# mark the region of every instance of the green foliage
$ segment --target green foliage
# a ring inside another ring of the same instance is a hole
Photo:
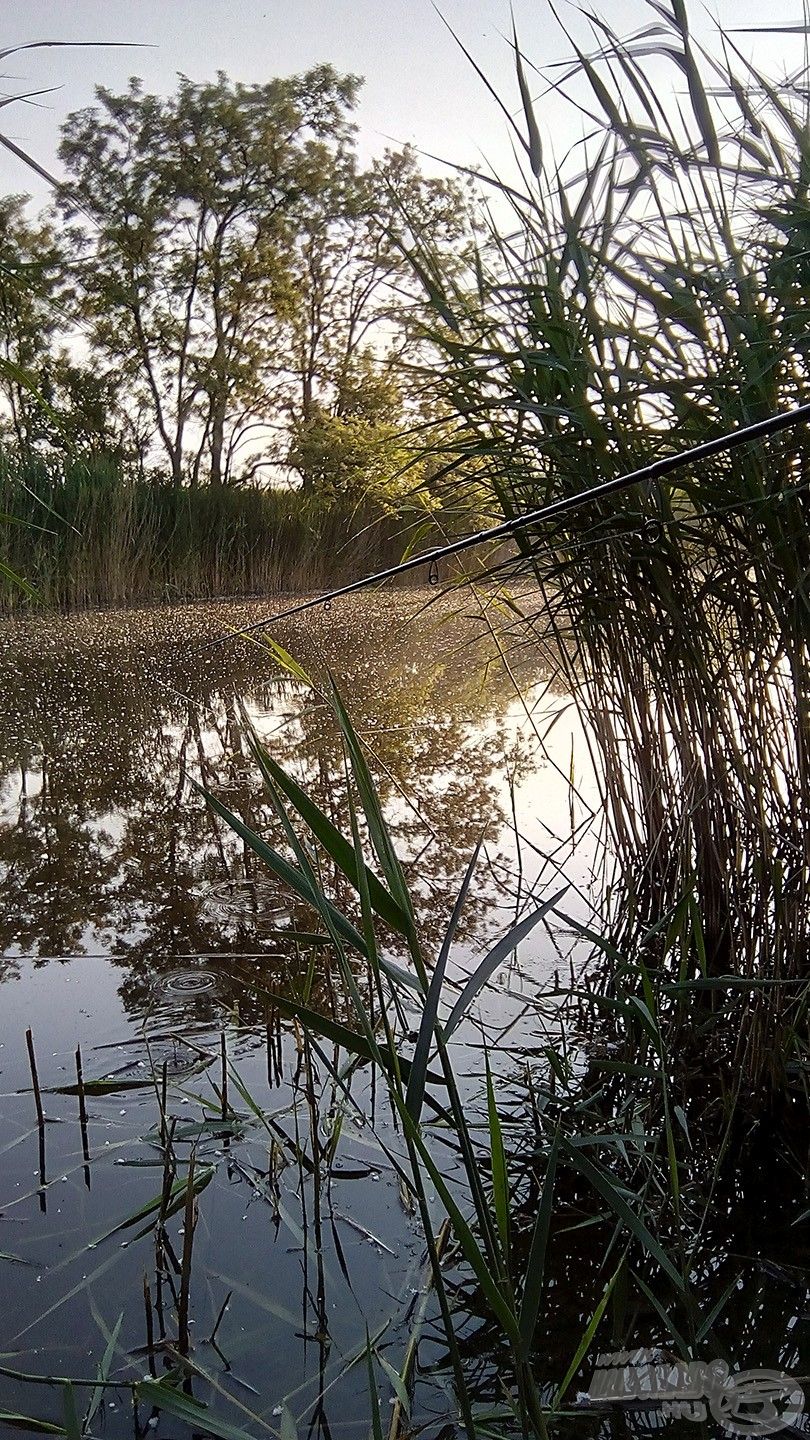
[[[59,322],[59,306],[64,284],[64,260],[50,225],[30,221],[26,215],[24,196],[9,196],[0,201],[0,353],[6,363],[0,373],[0,391],[5,405],[4,427],[23,453],[30,456],[49,428],[49,369]]]
[[[324,66],[302,76],[261,85],[231,84],[221,73],[214,83],[196,85],[183,78],[176,95],[166,99],[144,93],[137,80],[123,96],[98,88],[98,106],[68,117],[59,154],[71,180],[60,199],[83,257],[75,270],[84,316],[100,351],[123,366],[157,427],[177,485],[183,479],[191,420],[199,431],[192,463],[198,472],[204,453],[209,454],[212,482],[221,483],[230,472],[232,455],[265,395],[259,380],[274,368],[280,327],[289,308],[292,273],[290,254],[297,224],[324,191],[339,185],[351,134],[349,115],[359,83]]]
[[[809,376],[803,279],[807,240],[810,85],[805,61],[787,84],[771,82],[736,52],[732,35],[704,51],[689,33],[685,7],[651,4],[651,25],[622,40],[599,17],[590,17],[595,49],[575,43],[563,90],[576,114],[588,114],[588,134],[557,169],[541,168],[524,66],[518,72],[532,173],[516,186],[494,183],[504,221],[480,250],[476,287],[444,282],[427,233],[421,236],[419,266],[435,305],[431,338],[444,357],[425,378],[452,419],[438,449],[449,483],[471,471],[501,515],[511,518],[806,399]],[[682,974],[736,974],[775,979],[802,975],[810,946],[810,855],[807,838],[810,683],[810,541],[807,492],[808,432],[794,434],[709,460],[676,481],[630,491],[519,532],[507,573],[534,578],[542,597],[541,624],[555,638],[597,758],[617,875],[612,938],[637,936],[689,904],[698,918],[680,961]],[[777,990],[729,1008],[727,1027],[713,1035],[716,1084],[722,1091],[745,1066],[748,1102],[757,1108],[784,1094],[796,1039],[785,992]],[[674,963],[662,934],[653,950]],[[681,1059],[688,1070],[694,1053],[684,1042]]]
[[[537,1034],[547,1038],[548,1073],[541,1080],[534,1061],[527,1065],[525,1101],[506,1100],[521,1083],[510,1067],[502,1085],[504,1057],[484,1039],[482,1073],[467,1073],[462,1097],[451,1036],[462,1020],[469,1029],[460,1050],[476,1046],[475,1004],[480,993],[534,927],[553,916],[577,926],[559,910],[563,890],[549,896],[490,947],[465,984],[448,974],[449,954],[477,872],[481,842],[474,849],[438,950],[430,954],[420,934],[418,901],[408,885],[365,753],[341,697],[330,682],[317,696],[330,710],[343,744],[352,835],[342,833],[253,737],[250,742],[292,859],[288,859],[208,791],[207,803],[284,885],[307,898],[333,951],[354,1018],[351,1027],[314,1008],[306,988],[300,997],[272,996],[283,1015],[299,1021],[336,1085],[345,1082],[348,1064],[371,1063],[400,1124],[405,1148],[385,1150],[420,1215],[455,1382],[458,1407],[469,1433],[490,1433],[472,1409],[469,1361],[478,1367],[488,1344],[498,1348],[505,1420],[530,1436],[545,1437],[577,1375],[610,1333],[615,1349],[649,1342],[650,1314],[636,1302],[652,1302],[667,1341],[686,1360],[701,1347],[722,1356],[724,1342],[713,1333],[730,1290],[702,1314],[698,1291],[703,1266],[716,1267],[718,1257],[703,1231],[719,1190],[722,1156],[708,1132],[695,1152],[683,1108],[670,1106],[670,1077],[678,1074],[664,965],[651,974],[643,959],[644,944],[628,959],[618,956],[611,980],[545,987],[536,1012]],[[566,1231],[584,1226],[595,1235],[596,1303],[556,1377],[538,1374],[537,1356],[558,1316],[553,1278]],[[614,1060],[570,1058],[567,1038],[578,1024],[590,1037],[611,1035]],[[451,1278],[442,1269],[428,1187],[433,1191],[458,1248]],[[390,916],[407,939],[406,968],[391,965],[386,954]],[[473,1351],[463,1351],[471,1310],[480,1318]],[[693,1021],[704,1019],[698,996],[682,996]],[[683,939],[674,927],[665,938],[667,951]],[[288,662],[298,682],[312,685],[296,663]],[[273,647],[281,665],[290,659]]]
[[[392,504],[405,493],[417,491],[425,476],[416,445],[403,433],[407,423],[403,411],[402,397],[393,375],[376,370],[368,360],[352,372],[340,385],[333,410],[314,403],[308,417],[298,424],[287,460],[301,475],[305,489],[351,501],[372,499],[382,504]],[[426,504],[427,496],[414,496]]]
[[[112,457],[105,455],[59,465],[36,461],[24,466],[12,457],[0,457],[0,511],[7,511],[18,523],[4,527],[5,561],[14,573],[28,576],[44,603],[64,607],[237,594],[257,594],[318,588],[398,560],[401,551],[402,513],[390,516],[371,501],[365,506],[298,491],[205,486],[194,489],[127,480]],[[20,604],[25,594],[10,582],[1,596],[5,607]]]
[[[406,354],[416,345],[416,318],[425,307],[393,231],[403,230],[406,210],[415,212],[452,257],[464,235],[464,208],[458,186],[423,178],[410,151],[388,155],[366,174],[359,170],[351,118],[360,82],[322,65],[302,75],[255,85],[231,83],[223,73],[206,85],[181,79],[177,94],[164,98],[145,93],[137,80],[120,96],[99,87],[96,106],[67,117],[60,152],[70,181],[59,193],[60,210],[69,222],[77,316],[96,354],[125,379],[129,392],[123,409],[137,435],[153,428],[178,486],[188,478],[222,484],[246,479],[271,464],[299,468],[307,484],[333,456],[342,473],[326,487],[341,494],[360,489],[358,475],[365,472],[377,492],[400,459],[385,435],[368,436],[354,424],[352,437],[318,434],[334,417],[348,421],[341,398],[361,374],[372,387],[373,362],[396,366],[401,384]]]

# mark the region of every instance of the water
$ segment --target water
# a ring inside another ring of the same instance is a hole
[[[281,838],[245,741],[245,714],[269,748],[344,830],[349,830],[339,741],[327,707],[258,645],[234,640],[206,649],[203,642],[255,618],[251,607],[220,605],[32,620],[0,630],[4,706],[0,720],[0,848],[4,901],[0,922],[0,1276],[4,1290],[0,1347],[11,1370],[93,1378],[111,1337],[110,1378],[148,1374],[146,1308],[158,1343],[151,1360],[157,1376],[175,1362],[183,1211],[167,1222],[174,1256],[156,1255],[154,1203],[163,1186],[165,1158],[157,1090],[165,1066],[172,1143],[183,1162],[194,1147],[198,1174],[210,1171],[194,1235],[189,1325],[195,1396],[253,1434],[278,1424],[278,1406],[336,1433],[366,1433],[365,1326],[399,1366],[424,1273],[423,1241],[385,1150],[401,1142],[364,1066],[356,1068],[339,1094],[319,1056],[303,1050],[301,1030],[281,1020],[272,1002],[313,965],[313,1004],[334,999],[329,961],[288,936],[318,928],[314,914],[265,872],[249,848],[209,811],[187,777],[199,780],[256,830]],[[465,865],[484,828],[487,844],[452,957],[458,975],[558,874],[539,854],[566,843],[571,715],[563,715],[554,732],[559,769],[545,757],[536,737],[564,705],[534,651],[515,646],[509,671],[495,662],[481,620],[410,596],[351,602],[279,629],[282,644],[321,677],[329,664],[370,749],[387,814],[414,890],[427,946],[439,944]],[[487,1005],[488,1032],[519,1049],[527,1002],[565,954],[542,931],[497,975]],[[0,1378],[0,1407],[61,1422],[61,1392]],[[109,1434],[130,1433],[133,1419],[126,1391],[111,1391],[92,1423]],[[47,1123],[39,1132],[25,1036],[30,1027]],[[444,1382],[420,1385],[425,1415],[447,1416]],[[471,1095],[481,1071],[478,1031],[463,1042]],[[445,1349],[430,1306],[420,1365]],[[587,884],[589,856],[567,845],[573,887]],[[87,1091],[83,1118],[77,1088],[77,1048]],[[224,1044],[228,1094],[221,1096]]]
[[[277,924],[290,923],[289,896],[265,876],[237,838],[211,821],[201,800],[183,782],[184,771],[212,787],[230,807],[262,824],[270,814],[256,769],[246,752],[239,702],[282,765],[292,764],[297,777],[341,823],[348,819],[338,783],[342,765],[339,741],[326,706],[283,673],[261,648],[230,642],[217,649],[199,649],[201,642],[252,615],[246,606],[101,614],[0,629],[4,708],[0,721],[0,802],[3,826],[4,903],[1,952],[61,957],[81,952],[125,955],[128,985],[185,955],[239,950]],[[304,620],[282,631],[284,642],[306,663],[332,664],[361,731],[378,757],[381,788],[402,853],[412,858],[426,925],[436,931],[445,921],[448,895],[485,824],[492,860],[487,889],[507,893],[497,879],[500,857],[511,851],[509,773],[521,791],[537,770],[536,747],[507,674],[497,665],[484,670],[474,626],[440,624],[436,611],[409,626],[398,622],[396,612],[367,601]],[[489,906],[476,905],[468,920],[468,932],[496,923]],[[566,785],[546,767],[543,800]],[[561,701],[551,695],[537,708],[536,724]],[[564,722],[556,749],[567,762]],[[543,832],[531,817],[530,843]],[[558,804],[555,819],[566,825],[566,809]]]
[[[0,952],[0,1353],[0,1409],[63,1425],[62,1390],[21,1379],[19,1373],[92,1381],[102,1368],[110,1389],[76,1389],[79,1416],[90,1406],[92,1435],[205,1433],[207,1423],[264,1433],[366,1436],[369,1423],[366,1326],[377,1354],[398,1370],[425,1301],[413,1400],[414,1425],[437,1437],[454,1418],[444,1337],[426,1279],[423,1232],[395,1172],[403,1140],[366,1065],[349,1062],[337,1084],[328,1047],[311,1046],[275,1002],[310,985],[310,1005],[350,1023],[352,1014],[327,950],[293,938],[321,928],[316,915],[272,877],[234,832],[212,815],[190,781],[195,778],[252,827],[283,848],[283,836],[246,745],[245,715],[270,750],[345,833],[349,827],[340,744],[327,706],[255,643],[205,644],[261,613],[244,603],[39,619],[0,627],[0,871],[3,881]],[[414,895],[428,952],[437,952],[468,859],[483,830],[486,844],[453,949],[449,980],[456,985],[515,917],[565,884],[564,912],[586,920],[596,858],[596,790],[573,709],[555,684],[553,660],[512,630],[504,667],[472,602],[466,616],[417,594],[352,601],[279,628],[275,638],[321,681],[330,666],[364,739]],[[498,1106],[531,1198],[523,1075],[550,1076],[547,1049],[560,1045],[555,991],[586,958],[560,917],[539,928],[496,973],[474,1021],[459,1030],[454,1059],[473,1115],[482,1100],[482,1035],[497,1052]],[[808,1306],[801,1236],[777,1204],[766,1217],[775,1262],[761,1263],[762,1234],[737,1218],[706,1244],[706,1307],[732,1286],[724,1321],[733,1361],[803,1373]],[[538,1373],[560,1379],[609,1277],[601,1258],[612,1226],[594,1227],[594,1196],[569,1185],[558,1196],[562,1219],[538,1349]],[[460,1337],[473,1391],[488,1406],[499,1402],[501,1340],[451,1247],[446,1274],[461,1307]],[[191,1422],[141,1399],[136,1414],[123,1382],[183,1375],[206,1412]],[[570,1434],[645,1433],[646,1421],[579,1416],[564,1422]],[[191,1245],[182,1181],[193,1152],[199,1188]],[[380,1361],[377,1374],[385,1430],[396,1392]],[[659,1316],[641,1309],[640,1344],[661,1340]],[[45,1119],[39,1126],[26,1033],[30,1028]],[[455,1158],[434,1129],[445,1177],[455,1184]],[[586,1064],[589,1040],[572,1028],[567,1042]],[[571,1393],[588,1384],[587,1363]]]

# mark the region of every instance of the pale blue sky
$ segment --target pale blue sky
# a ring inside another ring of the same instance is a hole
[[[218,68],[248,83],[302,70],[322,60],[366,77],[358,117],[364,156],[380,152],[389,141],[405,142],[459,163],[476,163],[481,153],[501,168],[509,159],[506,123],[429,0],[30,0],[23,6],[0,0],[0,48],[33,40],[141,42],[154,48],[139,50],[58,49],[17,54],[0,64],[5,95],[25,88],[62,87],[39,101],[39,108],[15,105],[3,111],[2,129],[49,168],[54,167],[59,124],[67,112],[91,103],[96,82],[121,89],[131,74],[141,75],[148,89],[165,92],[173,88],[178,71],[196,80],[210,78]],[[509,0],[438,0],[439,8],[499,90],[517,107],[512,57],[505,36],[510,28]],[[522,49],[538,66],[565,56],[567,47],[544,0],[513,0]],[[740,45],[760,62],[777,69],[799,56],[801,37],[783,37],[777,41],[741,34]],[[597,13],[623,34],[654,19],[642,0],[597,0]],[[763,0],[717,0],[713,11],[727,27],[762,24]],[[45,192],[20,162],[0,151],[0,186],[5,190]],[[554,101],[545,101],[539,112],[545,140],[561,148],[574,138]],[[769,0],[768,23],[801,23],[801,0]],[[692,3],[693,25],[705,35],[715,22],[705,6]],[[560,0],[561,12],[576,24],[574,8]]]

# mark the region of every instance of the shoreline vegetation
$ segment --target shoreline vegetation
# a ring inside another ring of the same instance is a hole
[[[417,525],[423,535],[426,512],[298,490],[214,487],[182,488],[125,479],[111,466],[76,463],[54,472],[43,467],[22,472],[0,461],[0,510],[15,521],[5,527],[4,561],[14,576],[24,576],[34,595],[9,576],[0,582],[0,614],[31,610],[68,610],[318,591],[399,562]]]

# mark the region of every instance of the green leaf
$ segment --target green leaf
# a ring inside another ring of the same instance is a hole
[[[0,1424],[4,1424],[13,1428],[53,1435],[63,1435],[67,1433],[63,1427],[55,1424],[13,1412],[0,1411]]]
[[[278,663],[294,677],[311,689],[315,688],[312,680],[308,674],[278,642],[270,636],[264,635],[262,639],[264,644]]]
[[[376,1351],[376,1358],[389,1378],[398,1400],[406,1415],[410,1415],[410,1399],[407,1387],[401,1375],[395,1369],[381,1352]]]
[[[503,1253],[504,1272],[509,1276],[509,1174],[506,1167],[506,1153],[503,1148],[503,1134],[500,1124],[490,1067],[490,1057],[487,1055],[487,1117],[489,1115],[490,1143],[491,1179],[493,1183],[493,1195],[494,1213]]]
[[[648,1285],[640,1274],[636,1270],[632,1271],[634,1279],[652,1307],[660,1317],[676,1344],[681,1355],[688,1356],[690,1352],[689,1342],[681,1334],[676,1325],[671,1312],[663,1303],[653,1288]]]
[[[455,903],[430,983],[423,1010],[408,1083],[405,1103],[415,1123],[419,1123],[424,1095],[425,1083],[431,1041],[437,1024],[438,1007],[451,946],[460,918],[483,841],[483,836],[478,842],[470,861]]]
[[[470,1227],[449,1189],[431,1154],[407,1111],[403,1108],[400,1113],[433,1183],[467,1261],[473,1270],[492,1311],[512,1343],[519,1346],[520,1338],[516,1318],[506,1302],[492,1274],[487,1258],[480,1248]]]
[[[525,74],[515,25],[513,20],[513,38],[517,75],[528,135],[528,152],[531,169],[536,178],[540,177],[543,167],[542,144],[529,89]]]
[[[372,1349],[370,1337],[367,1328],[366,1339],[366,1351],[369,1397],[372,1416],[372,1430],[373,1440],[383,1440],[383,1435],[379,1399],[372,1361]]]
[[[554,1188],[559,1147],[559,1134],[557,1133],[551,1146],[544,1179],[541,1201],[534,1227],[527,1264],[519,1316],[519,1327],[524,1347],[528,1351],[532,1344],[536,1328],[544,1283],[545,1259],[550,1228]]]
[[[672,0],[673,13],[683,41],[683,58],[691,104],[697,122],[711,163],[716,167],[720,166],[721,158],[717,134],[703,81],[689,40],[688,17],[684,0]]]
[[[89,1095],[106,1095],[149,1087],[154,1083],[149,1076],[141,1079],[92,1079],[84,1080],[81,1087],[75,1083],[70,1085],[49,1088],[43,1093],[66,1095],[78,1095],[80,1090]]]
[[[85,1428],[89,1428],[101,1402],[104,1386],[108,1380],[112,1361],[116,1348],[125,1313],[121,1312],[113,1330],[110,1335],[97,1371],[98,1387],[93,1391],[84,1421]]]
[[[249,744],[266,780],[272,781],[287,798],[323,847],[356,889],[359,888],[357,865],[353,846],[315,803],[279,765],[267,753],[254,735],[249,734]],[[401,909],[373,872],[366,866],[366,877],[371,904],[376,913],[401,935],[407,933],[407,924]]]
[[[324,897],[316,896],[309,881],[302,871],[288,861],[264,841],[215,797],[194,779],[189,777],[193,786],[204,798],[209,807],[234,830],[279,878],[315,909],[320,910],[326,908],[336,931],[361,954],[366,955],[366,948],[363,938],[353,925]]]
[[[451,309],[445,296],[437,283],[414,253],[403,246],[402,251],[422,284],[434,308],[444,322],[455,334],[460,335],[461,331],[457,320]]]
[[[147,1217],[160,1211],[164,1198],[162,1193],[146,1203],[91,1243],[89,1248],[93,1248],[107,1239],[123,1230],[131,1227]],[[185,1204],[187,1181],[186,1177],[181,1177],[173,1183],[168,1193],[165,1212],[167,1216],[175,1213]],[[194,1193],[200,1193],[209,1184],[215,1172],[214,1166],[199,1169],[195,1174],[193,1183]],[[144,1229],[137,1238],[146,1233]]]
[[[230,1425],[211,1412],[210,1408],[167,1383],[143,1380],[136,1387],[139,1398],[208,1435],[216,1436],[220,1440],[255,1440],[246,1431]]]
[[[583,1358],[590,1348],[593,1338],[607,1306],[611,1294],[625,1262],[624,1255],[607,1285],[581,1338],[576,1351],[567,1371],[555,1395],[554,1404],[555,1410],[559,1405],[561,1400],[578,1370]]]
[[[273,1003],[281,1013],[298,1020],[315,1034],[368,1061],[373,1061],[380,1055],[386,1068],[393,1067],[392,1053],[385,1044],[378,1045],[376,1054],[367,1037],[335,1020],[312,1010],[300,1003],[274,993],[272,997]],[[398,1064],[403,1078],[408,1078],[412,1069],[412,1063],[403,1057],[397,1056]],[[433,1084],[443,1085],[443,1077],[428,1071],[425,1078]]]
[[[508,1173],[501,1126],[496,1101],[488,1052],[485,1054],[487,1099],[493,1191],[493,1199],[507,1276],[509,1272],[510,1240],[510,1223]]]
[[[487,954],[467,981],[443,1028],[444,1037],[446,1041],[460,1023],[473,1001],[501,963],[531,931],[554,907],[567,891],[567,886],[562,888],[536,910],[513,927]]]
[[[613,1178],[598,1167],[566,1139],[561,1136],[561,1142],[569,1161],[591,1184],[606,1201],[617,1216],[668,1277],[681,1295],[686,1295],[686,1287],[683,1279],[659,1243],[641,1219],[632,1209],[620,1191]]]
[[[413,930],[413,911],[408,887],[380,806],[379,798],[359,740],[333,681],[331,687],[332,706],[346,744],[352,771],[368,826],[371,842],[391,893],[406,920],[407,932],[410,937]]]

